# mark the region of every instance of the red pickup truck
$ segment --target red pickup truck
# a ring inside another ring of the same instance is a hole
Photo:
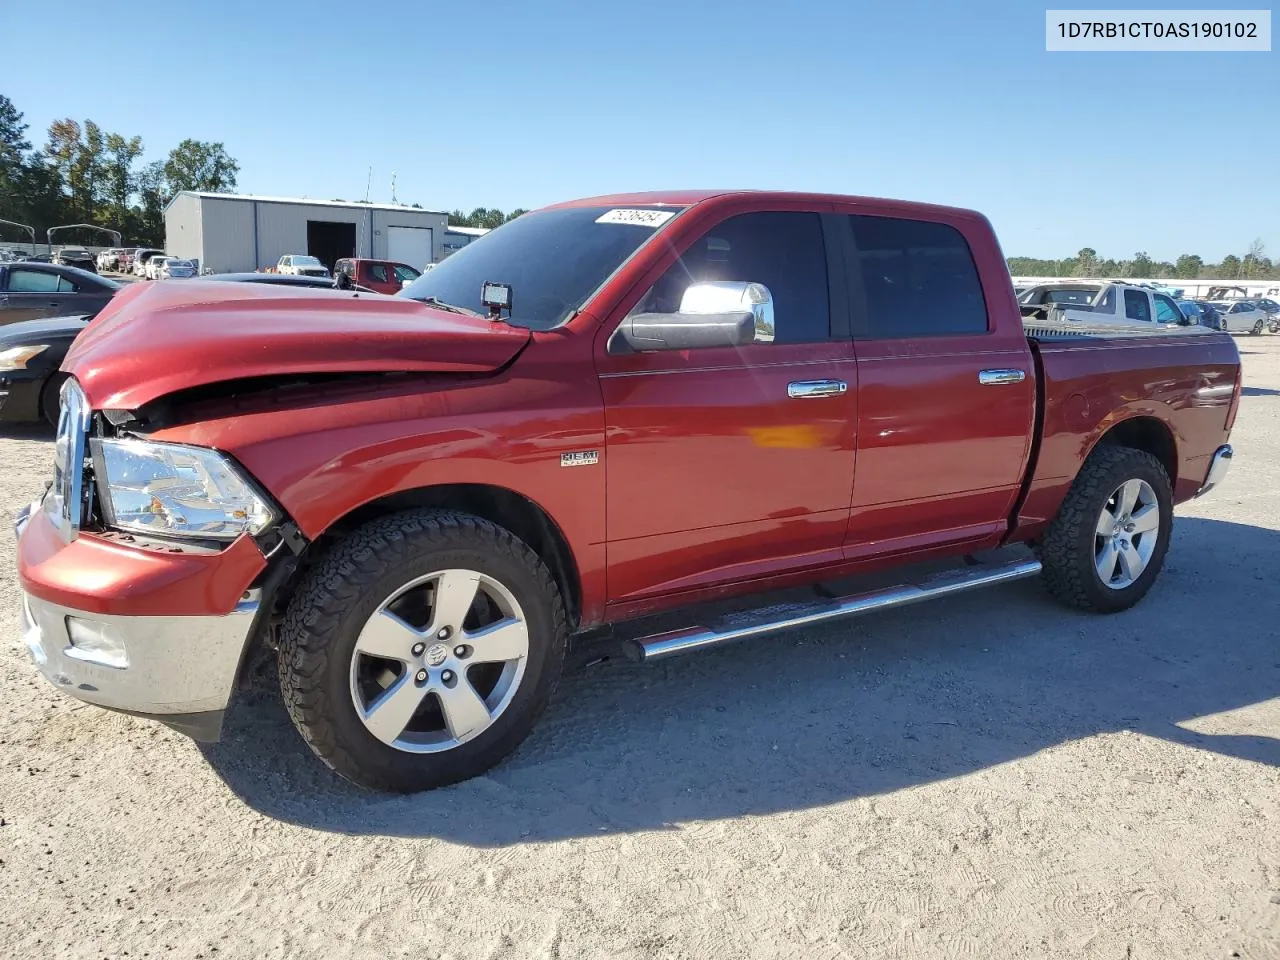
[[[570,643],[617,623],[619,641],[643,661],[1036,574],[1060,602],[1101,613],[1126,609],[1148,593],[1166,555],[1175,507],[1223,479],[1240,392],[1240,360],[1230,337],[1204,329],[1024,328],[997,239],[983,216],[963,210],[885,200],[759,192],[618,195],[566,203],[525,215],[459,251],[394,298],[207,282],[137,286],[120,293],[77,339],[67,359],[53,483],[19,519],[18,563],[30,651],[43,674],[69,695],[214,739],[248,653],[261,643],[277,650],[283,700],[306,743],[340,775],[373,788],[412,792],[478,775],[517,748],[553,692]],[[635,617],[734,597],[736,612],[656,635],[632,635]],[[841,597],[824,585],[860,572],[954,559],[943,572]],[[774,602],[744,614],[741,596],[812,585],[812,600]]]

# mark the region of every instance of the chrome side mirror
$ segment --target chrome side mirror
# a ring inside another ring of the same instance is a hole
[[[775,334],[773,301],[770,291],[762,284],[750,282],[728,281],[706,281],[692,284],[684,291],[678,314],[689,316],[719,315],[750,312],[753,318],[754,342],[773,342]]]
[[[733,281],[712,281],[692,284],[683,293],[679,310],[672,313],[655,312],[633,313],[625,317],[610,341],[610,352],[681,350],[709,347],[740,346],[758,342],[771,342],[774,338],[773,304],[770,292],[763,284]]]

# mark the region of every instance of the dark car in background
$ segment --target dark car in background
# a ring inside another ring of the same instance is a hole
[[[97,258],[87,250],[80,247],[65,247],[53,255],[52,262],[55,264],[75,267],[91,273],[97,273]]]
[[[1273,333],[1280,333],[1280,302],[1268,297],[1256,299],[1255,303],[1267,316],[1267,323],[1269,330]]]
[[[1191,301],[1200,311],[1199,324],[1214,330],[1225,330],[1223,319],[1214,304],[1204,300]]]
[[[118,283],[72,266],[26,261],[0,263],[0,325],[36,319],[73,314],[93,315],[102,309],[120,288]]]
[[[0,422],[15,423],[43,420],[56,426],[59,407],[59,391],[65,377],[58,371],[73,341],[102,307],[98,306],[90,313],[21,322],[0,326]],[[253,273],[208,275],[203,280],[257,283],[308,288],[332,289],[336,286],[333,280],[319,277]],[[361,286],[349,289],[366,293],[377,292]],[[118,290],[120,285],[94,277]],[[74,270],[74,268],[53,268],[57,270]]]

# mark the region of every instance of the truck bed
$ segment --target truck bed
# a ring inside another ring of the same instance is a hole
[[[1200,327],[1167,328],[1145,323],[1136,329],[1111,323],[1094,325],[1073,321],[1056,325],[1046,322],[1025,324],[1038,378],[1036,435],[1040,438],[1033,456],[1025,497],[1016,514],[1014,539],[1031,539],[1057,513],[1083,458],[1106,432],[1122,422],[1128,430],[1149,432],[1166,448],[1165,464],[1173,484],[1175,503],[1194,497],[1206,475],[1212,453],[1228,432],[1238,388],[1239,354],[1230,336]]]

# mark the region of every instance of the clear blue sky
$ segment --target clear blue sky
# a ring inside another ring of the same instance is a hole
[[[644,0],[640,2],[308,2],[291,3],[107,4],[44,5],[6,4],[0,87],[26,115],[36,142],[55,117],[92,118],[110,131],[141,135],[153,160],[185,137],[223,141],[241,166],[239,190],[262,194],[352,199],[364,196],[367,170],[373,165],[372,200],[389,201],[391,172],[397,172],[397,199],[436,209],[535,206],[576,196],[633,189],[731,186],[829,191],[928,200],[978,208],[994,221],[1007,255],[1066,256],[1087,244],[1116,259],[1143,249],[1160,260],[1195,251],[1213,261],[1262,237],[1272,258],[1280,256],[1280,53],[1074,54],[1044,52],[1044,4],[1015,3]],[[146,8],[145,26],[114,15]]]

